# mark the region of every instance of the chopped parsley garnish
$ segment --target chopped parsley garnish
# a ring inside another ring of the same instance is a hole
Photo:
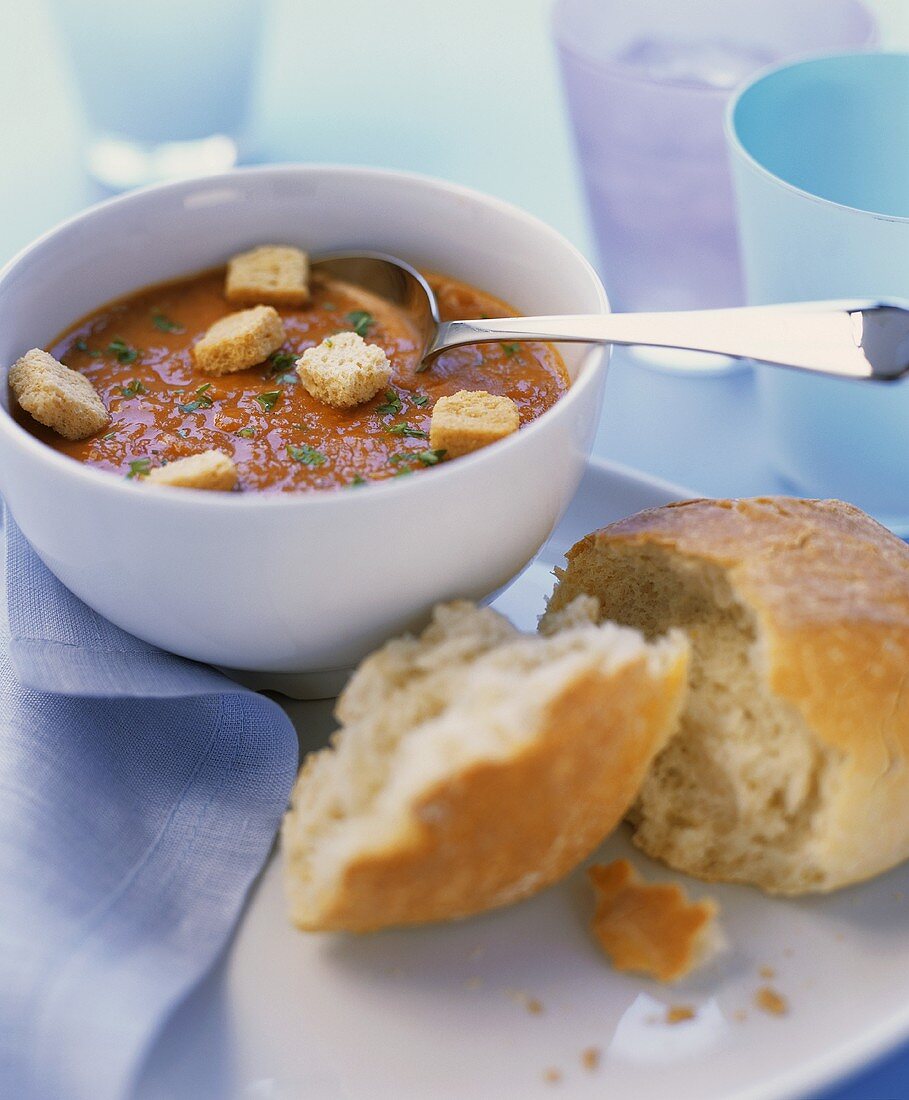
[[[347,319],[352,326],[355,333],[361,337],[365,337],[371,327],[374,323],[374,317],[368,312],[359,310],[350,312],[347,316]]]
[[[116,356],[118,362],[125,365],[134,362],[138,356],[138,351],[134,348],[128,345],[122,339],[116,339],[109,343],[107,350]]]
[[[281,390],[268,391],[256,396],[256,400],[266,412],[271,411],[281,397]]]
[[[84,339],[80,339],[75,342],[75,348],[80,351],[93,357],[98,357],[104,354],[100,351],[90,349],[87,343]]]
[[[402,402],[398,394],[392,388],[385,391],[386,402],[376,407],[376,412],[382,415],[390,414],[391,415],[396,415],[400,413],[402,409]]]
[[[422,408],[428,404],[430,399],[428,395],[422,394],[416,394],[411,397],[412,403],[416,406]]]
[[[319,451],[305,444],[300,446],[288,445],[288,452],[293,460],[298,462],[311,468],[319,467],[325,464],[327,460],[327,456]]]
[[[130,461],[129,466],[129,472],[125,475],[127,479],[134,479],[144,477],[150,473],[151,465],[151,461],[148,457]]]
[[[502,343],[501,346],[507,356],[510,357],[517,353],[520,349],[519,343]]]
[[[325,302],[322,304],[322,308],[327,311],[333,311],[337,309],[336,304],[329,302]]]
[[[276,380],[278,383],[292,385],[298,384],[299,378],[295,373],[286,373],[279,376]]]
[[[270,373],[274,374],[292,369],[296,361],[296,356],[290,353],[279,350],[273,353],[270,358]]]
[[[112,438],[117,434],[117,430],[113,429],[107,433],[103,436],[103,440],[108,440]]]
[[[171,333],[182,333],[186,329],[181,325],[173,321],[160,311],[156,311],[152,313],[152,323],[160,331]]]
[[[255,430],[250,427],[244,427],[236,432],[237,435],[244,438],[255,438]]]
[[[437,464],[444,458],[447,453],[447,449],[434,449],[418,452],[417,457],[423,466],[432,466]]]
[[[180,437],[185,439],[189,438],[190,434],[189,430],[185,428],[176,428],[176,434]]]
[[[349,483],[349,487],[354,487],[361,486],[367,484],[368,480],[359,474],[355,474]]]
[[[404,423],[399,423],[385,429],[386,433],[401,437],[425,439],[429,437],[427,432],[421,429],[414,428]]]
[[[120,387],[122,397],[129,398],[144,394],[148,391],[141,380],[133,379]]]
[[[178,405],[180,412],[189,413],[196,411],[201,408],[210,408],[213,404],[213,400],[207,391],[211,388],[211,383],[206,383],[197,388],[194,399],[187,403]]]
[[[391,463],[395,465],[408,465],[417,462],[424,466],[432,466],[438,464],[444,457],[447,451],[443,449],[429,449],[419,452],[400,452],[393,454],[390,458]]]

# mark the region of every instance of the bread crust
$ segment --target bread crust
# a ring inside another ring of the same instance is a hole
[[[660,673],[653,673],[644,655],[607,674],[588,671],[564,685],[546,709],[538,732],[507,758],[474,762],[428,789],[401,815],[401,827],[383,848],[366,852],[348,864],[335,888],[315,905],[295,888],[295,840],[292,830],[284,828],[293,919],[304,930],[361,930],[463,917],[524,898],[567,874],[618,824],[634,797],[652,759],[673,732],[686,690],[687,652],[682,648]],[[307,782],[305,767],[299,783]]]
[[[818,744],[838,758],[838,782],[824,792],[825,831],[815,852],[822,878],[813,889],[827,890],[856,882],[886,870],[909,856],[909,559],[909,547],[859,509],[839,501],[775,497],[738,500],[693,500],[645,511],[587,536],[569,551],[569,568],[550,605],[557,610],[581,591],[571,577],[587,556],[606,546],[657,547],[674,555],[719,567],[737,599],[752,612],[758,628],[758,644],[767,684],[773,693],[796,709]]]
[[[721,942],[716,925],[719,908],[713,899],[689,900],[686,892],[678,883],[646,883],[628,860],[620,859],[609,864],[591,866],[587,872],[596,896],[596,912],[591,924],[591,931],[617,971],[642,973],[664,982],[674,982],[688,975],[709,957],[711,945]]]

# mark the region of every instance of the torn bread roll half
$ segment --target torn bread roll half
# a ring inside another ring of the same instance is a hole
[[[586,537],[572,548],[544,619],[560,614],[582,594],[599,600],[601,616],[657,637],[673,628],[683,628],[692,644],[690,689],[678,732],[657,758],[630,813],[635,843],[648,854],[702,879],[752,883],[770,892],[788,894],[831,890],[881,873],[909,855],[909,547],[852,505],[834,501],[764,498],[749,500],[696,500],[643,512]]]
[[[623,817],[653,759],[675,727],[685,691],[688,646],[678,632],[650,644],[637,632],[610,624],[596,626],[582,616],[551,638],[523,635],[494,611],[461,602],[439,606],[423,635],[392,640],[362,663],[338,702],[339,728],[331,747],[309,757],[298,780],[282,830],[286,877],[294,922],[308,930],[346,929],[358,931],[462,917],[527,897],[571,871]]]

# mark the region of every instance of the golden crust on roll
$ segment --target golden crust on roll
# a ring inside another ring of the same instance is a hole
[[[762,498],[750,500],[696,500],[643,512],[586,537],[573,547],[546,614],[556,614],[582,594],[599,600],[601,617],[640,628],[649,638],[682,627],[692,644],[690,690],[678,733],[656,759],[630,814],[636,844],[651,856],[704,879],[753,883],[770,892],[789,894],[830,890],[883,872],[909,855],[909,547],[855,507],[837,501]]]
[[[364,930],[462,917],[527,897],[571,871],[623,817],[648,767],[675,727],[685,691],[688,646],[678,633],[652,644],[635,631],[581,620],[549,638],[522,635],[495,612],[462,602],[439,606],[423,635],[392,640],[362,664],[338,702],[339,729],[330,748],[309,757],[296,785],[282,834],[286,879],[293,919],[301,928]]]

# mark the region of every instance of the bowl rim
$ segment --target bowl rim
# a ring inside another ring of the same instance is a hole
[[[542,219],[508,201],[467,186],[413,171],[332,163],[295,162],[234,168],[225,172],[151,184],[98,202],[55,224],[23,248],[0,268],[0,297],[6,280],[33,254],[66,229],[94,218],[98,213],[117,206],[143,202],[146,196],[203,186],[228,185],[239,176],[249,178],[344,172],[350,176],[402,180],[435,188],[453,196],[476,201],[555,237],[582,268],[596,291],[600,314],[612,311],[605,289],[592,264],[569,239]],[[211,509],[235,508],[246,512],[253,508],[346,507],[345,502],[372,498],[374,494],[408,493],[415,480],[410,477],[393,477],[369,483],[367,493],[346,492],[341,488],[295,492],[214,493],[179,487],[144,484],[140,487],[127,479],[69,457],[42,442],[15,421],[6,405],[0,405],[0,433],[30,456],[67,476],[88,481],[86,485],[128,494],[135,501],[137,490],[157,501],[169,500],[174,506]],[[500,455],[538,433],[556,415],[563,415],[584,398],[609,357],[609,346],[591,345],[580,365],[577,376],[563,396],[519,432],[453,462],[441,464],[431,472],[434,479],[457,476],[457,471],[478,470]]]

